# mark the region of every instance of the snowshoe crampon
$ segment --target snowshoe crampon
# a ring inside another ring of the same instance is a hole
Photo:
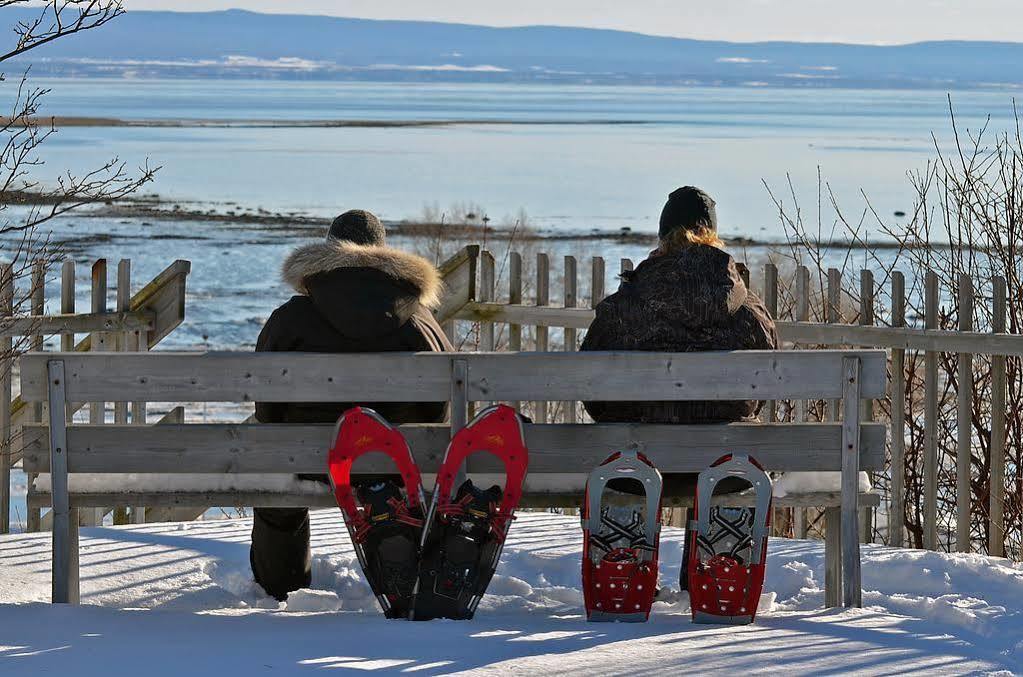
[[[748,625],[754,621],[764,581],[768,531],[772,502],[771,481],[759,463],[745,455],[725,455],[699,475],[693,518],[687,538],[688,559],[686,563],[693,621],[697,623]],[[755,508],[711,506],[714,487],[726,477],[739,477],[749,482],[755,495]]]
[[[420,473],[402,434],[371,409],[356,407],[345,412],[338,421],[334,443],[328,457],[329,476],[334,494],[342,513],[362,569],[387,618],[407,618],[412,606],[412,596],[417,574],[420,541],[424,523],[424,501]],[[374,452],[384,453],[392,460],[402,480],[401,484],[388,479],[352,486],[351,475],[354,463],[362,456]]]
[[[521,419],[514,409],[505,405],[498,405],[485,410],[452,438],[439,471],[422,538],[421,557],[412,618],[417,621],[436,618],[471,619],[495,571],[511,521],[521,496],[528,463],[528,454],[524,443]],[[478,453],[489,453],[503,461],[505,472],[505,487],[476,488],[469,479],[455,486],[462,467],[468,457]]]
[[[584,545],[582,568],[585,606],[588,620],[638,622],[647,621],[657,588],[662,482],[661,475],[645,457],[634,450],[615,453],[593,470],[587,481],[582,518]]]

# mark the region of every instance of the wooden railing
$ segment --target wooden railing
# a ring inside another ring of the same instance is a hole
[[[43,350],[44,337],[58,335],[62,351],[145,351],[156,345],[184,320],[184,289],[190,266],[188,261],[176,261],[136,293],[131,293],[131,260],[124,259],[117,266],[116,307],[109,310],[107,298],[107,261],[101,258],[92,265],[91,307],[88,313],[76,313],[76,266],[72,260],[61,265],[59,314],[46,314],[47,270],[41,262],[33,265],[27,297],[30,314],[14,316],[15,276],[11,264],[0,265],[0,353],[5,357],[0,378],[0,534],[10,530],[11,469],[21,461],[22,446],[18,433],[24,426],[43,421],[44,409],[40,402],[27,406],[22,397],[12,398],[12,376],[17,366],[17,341],[28,339],[27,349]],[[145,421],[146,404],[118,399],[114,405],[114,421],[121,424],[131,421]],[[27,503],[26,530],[37,531],[50,525],[30,499]],[[90,404],[88,412],[90,423],[105,424],[104,402]],[[94,510],[83,515],[84,523],[94,524],[102,520],[104,510]],[[74,404],[67,409],[70,417],[84,405]],[[86,336],[76,343],[76,336],[82,334]],[[135,520],[142,514],[136,510]]]
[[[1023,356],[1023,336],[1006,334],[1006,281],[998,276],[985,283],[990,289],[991,321],[987,331],[978,331],[973,320],[975,304],[974,281],[963,275],[957,288],[942,293],[932,272],[924,280],[923,312],[916,327],[907,322],[906,280],[898,271],[890,276],[887,307],[882,309],[875,299],[880,292],[870,271],[861,272],[857,294],[843,289],[843,276],[836,268],[811,278],[811,271],[801,265],[790,272],[792,284],[784,290],[788,303],[779,308],[780,288],[777,266],[766,264],[753,285],[774,317],[784,347],[880,347],[890,350],[891,400],[902,415],[891,416],[892,434],[885,476],[886,510],[891,517],[886,542],[899,547],[907,542],[902,516],[906,515],[906,462],[907,422],[920,415],[907,400],[907,373],[920,353],[925,376],[918,403],[923,413],[924,449],[922,466],[923,546],[932,550],[939,547],[937,495],[939,476],[955,476],[955,524],[946,533],[955,535],[951,550],[986,549],[990,555],[1005,556],[1006,454],[1006,358]],[[523,257],[514,251],[502,257],[503,276],[494,275],[495,256],[481,252],[479,293],[462,305],[454,316],[460,321],[479,326],[480,347],[542,350],[552,345],[552,330],[556,348],[573,351],[595,315],[593,309],[607,291],[604,258],[592,257],[588,276],[579,276],[576,258],[565,256],[560,271],[552,271],[548,254],[538,253],[533,268],[532,301],[524,291]],[[971,489],[971,426],[974,362],[979,355],[991,357],[990,415],[990,478],[974,478],[974,484],[990,488],[986,493]],[[957,449],[954,467],[944,467],[938,453],[940,429],[938,414],[940,388],[937,359],[945,352],[958,355],[959,372],[955,377]],[[798,401],[768,401],[761,415],[764,420],[807,420],[808,402]],[[938,330],[941,298],[962,309],[956,330]],[[987,520],[987,543],[970,538],[971,521]],[[808,519],[797,511],[794,531],[797,536],[806,536]],[[551,305],[552,281],[563,289],[565,302]],[[824,404],[826,420],[838,421],[841,414],[832,403]],[[550,411],[545,404],[531,410],[536,420],[548,420]],[[618,267],[623,271],[633,269],[633,261],[623,258]],[[822,289],[812,290],[810,279],[823,279]],[[576,406],[561,407],[571,417],[578,414]],[[562,413],[555,420],[568,420]]]

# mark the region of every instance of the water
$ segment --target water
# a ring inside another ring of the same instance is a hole
[[[64,128],[46,144],[44,177],[64,168],[83,169],[115,156],[137,165],[146,158],[162,168],[152,190],[172,200],[236,203],[278,211],[328,215],[353,207],[369,208],[388,220],[421,216],[425,206],[475,202],[497,223],[511,221],[524,209],[534,226],[555,230],[620,229],[653,231],[665,195],[678,184],[700,184],[716,197],[725,233],[775,241],[785,236],[764,182],[784,194],[789,175],[807,208],[815,212],[818,169],[846,209],[856,215],[863,207],[862,189],[883,217],[911,209],[914,193],[905,172],[921,168],[934,153],[932,131],[946,150],[951,140],[946,94],[935,91],[904,91],[455,84],[408,84],[162,80],[40,80],[51,89],[45,113],[130,119],[285,120],[353,119],[386,121],[433,120],[505,121],[510,124],[469,124],[423,128]],[[1007,93],[970,91],[954,96],[961,125],[976,129],[990,113],[994,130],[1010,128],[1011,100]]]
[[[632,230],[653,232],[665,195],[678,184],[695,183],[715,194],[724,233],[776,241],[785,237],[763,180],[783,194],[790,174],[808,212],[816,212],[818,167],[850,214],[861,212],[863,188],[882,215],[911,208],[913,193],[904,173],[922,166],[933,155],[932,130],[946,149],[951,136],[945,96],[941,92],[780,89],[614,87],[459,84],[422,84],[65,79],[35,81],[51,89],[44,114],[166,120],[464,120],[468,124],[423,128],[64,128],[46,143],[39,175],[51,178],[63,169],[87,170],[115,156],[135,165],[146,159],[162,167],[151,190],[169,199],[191,204],[236,202],[247,207],[328,216],[352,207],[370,208],[386,219],[416,218],[428,206],[475,201],[499,224],[526,210],[532,225],[549,231]],[[89,263],[100,256],[109,258],[111,305],[117,258],[131,258],[136,289],[176,258],[191,259],[186,322],[161,346],[172,349],[251,349],[268,314],[291,294],[276,273],[283,257],[307,236],[287,228],[213,222],[94,218],[77,215],[54,222],[55,238],[68,242],[68,254],[78,261],[79,308],[88,308]],[[1004,92],[969,92],[955,96],[960,123],[975,128],[991,113],[993,129],[1008,129],[1012,102]],[[604,242],[561,244],[555,254],[576,253],[585,272],[585,256],[600,254],[607,258],[610,291],[619,256],[642,257],[645,247]],[[18,473],[14,514],[24,516],[24,477]],[[234,408],[210,410],[213,419],[239,419]],[[13,86],[0,87],[0,105],[8,105]],[[57,298],[57,274],[50,274],[49,298]],[[396,237],[394,244],[413,249],[418,243]],[[14,240],[0,238],[0,249],[11,250]]]

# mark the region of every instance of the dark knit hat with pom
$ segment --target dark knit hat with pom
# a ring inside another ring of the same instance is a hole
[[[685,186],[677,189],[670,194],[661,214],[659,224],[659,237],[663,239],[676,230],[697,230],[701,228],[707,228],[717,231],[717,218],[714,200],[707,193],[700,189],[692,186]]]
[[[383,246],[385,240],[385,231],[384,227],[377,217],[370,212],[362,210],[350,210],[335,218],[328,233],[328,239],[347,241],[361,245]]]

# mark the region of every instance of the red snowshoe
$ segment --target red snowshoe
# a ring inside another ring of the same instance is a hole
[[[402,434],[371,409],[356,407],[345,412],[338,421],[334,443],[328,457],[329,476],[335,497],[341,510],[362,569],[387,618],[407,618],[411,609],[413,589],[416,581],[419,550],[424,521],[424,501],[420,473]],[[392,459],[402,479],[402,485],[388,479],[365,482],[354,488],[351,481],[352,466],[359,457],[372,452],[383,453]]]
[[[485,410],[452,438],[439,472],[422,537],[418,582],[414,594],[413,620],[426,620],[434,618],[471,619],[495,571],[511,521],[521,496],[528,463],[528,453],[524,444],[521,418],[513,408],[498,404]],[[455,484],[467,457],[477,453],[489,453],[502,460],[505,467],[505,486],[480,490],[468,479],[456,488]]]
[[[648,619],[657,587],[662,483],[661,475],[647,458],[634,449],[614,454],[592,471],[587,482],[582,517],[584,540],[582,571],[585,607],[588,621],[609,621],[642,622]]]
[[[760,464],[746,455],[725,455],[699,475],[694,511],[687,538],[687,570],[693,622],[742,625],[754,621],[764,582],[768,532],[772,503],[772,483]],[[712,506],[713,488],[726,477],[739,477],[749,482],[755,494],[755,508]]]

